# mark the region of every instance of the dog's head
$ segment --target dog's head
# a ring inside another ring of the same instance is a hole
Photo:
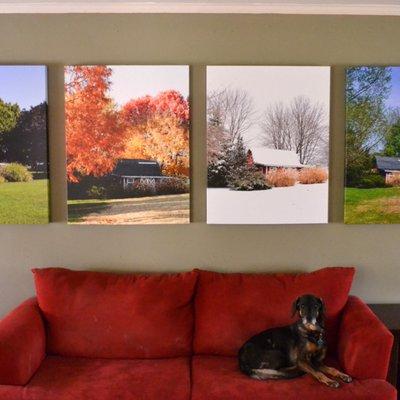
[[[304,327],[308,330],[313,331],[319,330],[323,327],[323,323],[325,310],[325,306],[323,300],[313,295],[307,294],[308,295],[303,295],[295,300],[292,307],[292,316],[298,314]]]

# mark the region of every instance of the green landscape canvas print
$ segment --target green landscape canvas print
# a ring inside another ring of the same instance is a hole
[[[383,224],[400,223],[400,67],[370,66],[360,66],[346,69],[346,177],[345,200],[345,223],[352,224]]]
[[[47,71],[45,66],[0,66],[0,224],[44,224],[49,222],[49,190],[48,167],[47,126]]]

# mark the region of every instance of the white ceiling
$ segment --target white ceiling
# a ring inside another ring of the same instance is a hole
[[[255,1],[237,0],[156,0],[150,1],[120,0],[0,0],[0,13],[272,13],[295,14],[333,14],[356,15],[400,15],[400,0],[318,0],[259,0]]]

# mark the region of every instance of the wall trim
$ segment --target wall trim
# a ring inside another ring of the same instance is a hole
[[[400,1],[394,1],[383,4],[378,1],[374,3],[339,2],[335,3],[312,3],[299,0],[295,2],[249,2],[245,0],[238,2],[225,2],[221,1],[207,2],[182,2],[178,1],[162,2],[153,1],[149,2],[127,1],[58,1],[0,1],[0,14],[21,13],[35,14],[39,13],[52,14],[75,13],[202,13],[221,14],[225,13],[240,14],[308,14],[331,15],[377,15],[400,16]]]

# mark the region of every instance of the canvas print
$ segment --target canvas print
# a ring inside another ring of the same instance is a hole
[[[44,224],[49,222],[49,190],[48,167],[47,126],[47,71],[45,66],[22,66],[2,65],[0,69],[0,224]]]
[[[250,66],[209,66],[207,70],[207,157],[208,161],[207,222],[213,224],[299,224],[326,223],[328,219],[329,114],[330,90],[330,67]]]
[[[359,66],[348,68],[346,74],[346,177],[345,200],[345,223],[352,224],[379,224],[400,223],[400,67],[380,66]]]
[[[189,175],[189,130],[190,124],[189,101],[189,66],[122,66],[90,65],[92,66],[65,66],[65,116],[68,192],[68,222],[78,224],[181,224],[190,222]]]

